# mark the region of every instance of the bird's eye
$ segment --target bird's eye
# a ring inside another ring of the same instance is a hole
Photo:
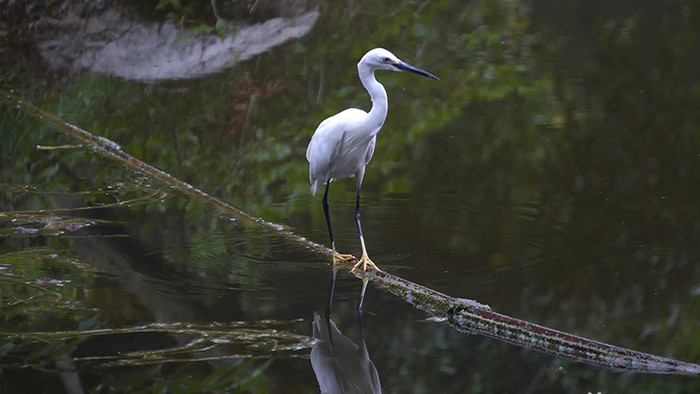
[[[384,59],[383,57],[383,62],[387,64],[391,63],[392,61],[389,57],[385,57]]]

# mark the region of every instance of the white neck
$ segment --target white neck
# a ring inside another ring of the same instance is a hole
[[[363,64],[358,64],[359,75],[362,83],[370,95],[372,103],[372,107],[368,114],[366,121],[375,127],[377,133],[386,119],[388,108],[388,101],[386,91],[382,84],[377,81],[374,75],[374,70]]]

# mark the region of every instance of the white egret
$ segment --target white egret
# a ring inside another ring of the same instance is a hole
[[[355,258],[351,255],[342,255],[336,251],[329,213],[328,191],[331,181],[348,177],[356,177],[356,205],[355,216],[362,249],[362,256],[352,270],[353,271],[361,265],[364,271],[369,266],[378,269],[368,256],[360,222],[360,190],[366,165],[371,159],[375,149],[376,137],[383,125],[387,115],[388,105],[387,94],[383,85],[376,80],[374,74],[375,70],[408,71],[434,79],[439,79],[427,72],[402,61],[389,51],[382,48],[376,48],[367,52],[357,64],[360,80],[371,97],[372,107],[369,112],[355,108],[350,108],[326,119],[320,123],[313,135],[306,151],[306,157],[309,162],[309,172],[312,195],[321,183],[326,185],[322,203],[332,246],[334,263],[339,260],[346,261]]]

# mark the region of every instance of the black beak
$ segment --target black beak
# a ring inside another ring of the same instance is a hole
[[[432,79],[439,80],[439,78],[438,78],[432,74],[419,68],[413,66],[402,61],[400,61],[394,65],[400,70],[404,71],[408,71],[427,77]]]

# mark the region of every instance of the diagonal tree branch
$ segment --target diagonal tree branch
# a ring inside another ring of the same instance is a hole
[[[388,273],[370,268],[367,272],[355,271],[355,276],[372,281],[376,286],[401,298],[413,306],[430,314],[439,320],[446,322],[460,332],[483,335],[504,342],[580,362],[601,367],[641,373],[699,375],[700,364],[689,363],[628,349],[584,338],[538,325],[494,312],[486,305],[470,300],[455,298]],[[253,216],[218,199],[126,153],[114,142],[92,134],[53,115],[10,93],[0,90],[0,102],[50,124],[62,133],[79,141],[98,154],[118,162],[130,168],[147,174],[194,198],[202,199],[219,207],[235,218],[259,225],[292,243],[307,248],[309,252],[331,259],[332,250],[298,235],[281,225]],[[343,263],[351,267],[357,260],[351,260]]]

